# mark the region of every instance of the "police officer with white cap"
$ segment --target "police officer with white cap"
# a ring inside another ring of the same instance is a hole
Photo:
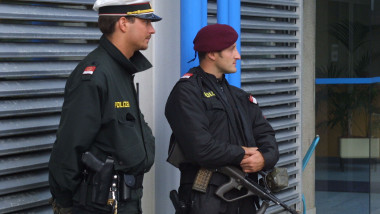
[[[136,214],[141,213],[142,186],[144,173],[149,171],[154,162],[155,148],[154,137],[150,128],[145,121],[138,104],[138,100],[133,80],[136,73],[153,67],[150,62],[139,52],[148,48],[150,37],[156,32],[151,23],[162,19],[153,13],[149,0],[97,0],[94,5],[94,10],[98,11],[99,15],[98,25],[103,35],[100,40],[99,46],[80,62],[69,77],[66,84],[61,118],[56,140],[53,147],[49,163],[49,181],[54,213],[116,213]],[[106,168],[111,165],[111,170]]]

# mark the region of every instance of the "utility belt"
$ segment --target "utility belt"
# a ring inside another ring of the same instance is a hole
[[[181,164],[180,170],[181,172],[181,176],[180,183],[183,184],[193,184],[201,182],[203,186],[207,186],[209,184],[219,186],[228,182],[229,178],[225,175],[218,172],[214,170],[207,170],[198,166],[196,166],[192,164]]]
[[[122,172],[118,172],[114,170],[114,161],[112,157],[107,157],[105,163],[95,157],[91,152],[87,152],[82,155],[82,161],[84,165],[83,177],[80,188],[79,197],[79,203],[85,207],[88,202],[100,205],[109,205],[113,207],[113,210],[117,210],[117,202],[126,202],[131,200],[132,191],[142,188],[144,174],[136,175],[138,176],[126,174]]]

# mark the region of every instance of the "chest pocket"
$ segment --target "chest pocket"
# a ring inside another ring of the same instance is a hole
[[[220,100],[218,98],[214,97],[210,98],[203,98],[203,101],[206,107],[206,110],[209,111],[225,111],[224,107]]]
[[[133,127],[134,127],[136,123],[136,119],[137,119],[131,112],[124,110],[122,110],[118,112],[117,115],[118,122],[123,125],[127,125]]]

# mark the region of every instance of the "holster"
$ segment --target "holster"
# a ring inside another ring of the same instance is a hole
[[[143,179],[144,175],[143,174],[139,175],[136,176],[122,173],[119,173],[119,178],[118,191],[118,196],[120,201],[129,201],[131,198],[131,194],[132,190],[139,189],[137,188],[142,188]]]
[[[92,202],[104,205],[106,205],[108,200],[110,189],[112,182],[113,175],[115,174],[114,172],[113,159],[109,157],[108,157],[102,168],[98,171],[96,172],[92,178],[92,199],[91,197]]]

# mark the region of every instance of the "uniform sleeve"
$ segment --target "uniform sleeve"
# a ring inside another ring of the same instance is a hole
[[[148,172],[152,166],[154,162],[155,156],[155,139],[154,137],[151,129],[145,121],[143,115],[141,114],[142,121],[142,125],[144,136],[144,140],[146,153],[146,157],[144,161],[144,166],[140,168],[143,168],[144,170],[143,174],[144,173]]]
[[[253,129],[253,133],[257,147],[258,147],[264,158],[265,162],[264,170],[268,170],[274,167],[277,162],[279,158],[278,146],[275,137],[275,133],[272,127],[269,123],[264,117],[258,105],[254,104],[250,104],[251,108],[251,112],[254,112],[253,119],[253,123],[252,125]]]
[[[66,207],[71,206],[72,202],[72,198],[81,180],[81,154],[86,151],[94,140],[97,133],[100,127],[101,121],[101,91],[97,85],[92,81],[83,81],[73,88],[66,86],[64,105],[63,105],[60,126],[57,133],[57,138],[52,151],[49,163],[49,180],[51,188],[51,192],[61,206]]]
[[[217,142],[212,136],[209,130],[209,122],[207,117],[205,108],[202,102],[199,89],[190,82],[183,81],[178,83],[174,88],[169,97],[166,106],[165,115],[182,150],[186,159],[199,165],[205,167],[214,168],[226,165],[239,165],[244,155],[244,151],[239,145],[233,145],[228,142]]]

